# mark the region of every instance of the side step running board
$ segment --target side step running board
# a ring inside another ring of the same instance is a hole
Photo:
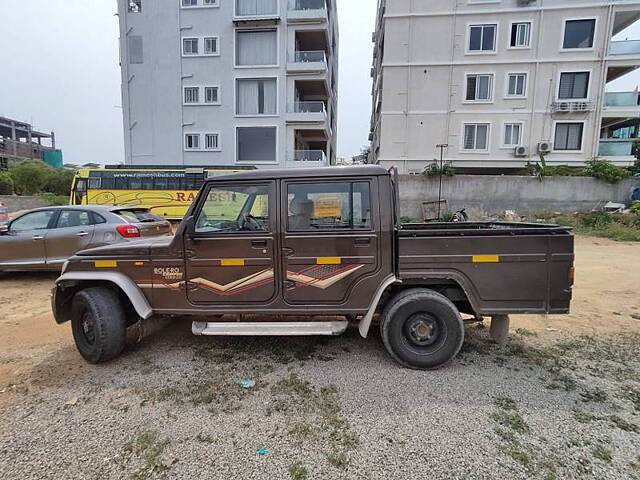
[[[211,323],[203,322],[193,322],[192,331],[194,335],[203,336],[335,336],[340,335],[345,332],[348,326],[348,321],[335,321],[333,322],[240,322],[236,323],[216,322]]]

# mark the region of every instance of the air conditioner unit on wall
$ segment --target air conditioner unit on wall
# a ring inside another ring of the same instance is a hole
[[[528,150],[526,146],[516,146],[514,150],[514,155],[517,157],[527,157],[528,155]]]
[[[550,153],[551,151],[551,143],[549,142],[543,141],[538,144],[538,153]]]

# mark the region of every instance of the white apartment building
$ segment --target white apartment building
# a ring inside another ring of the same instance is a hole
[[[386,166],[397,166],[403,173],[417,173],[440,156],[438,145],[447,145],[443,157],[461,171],[511,172],[539,159],[538,152],[544,152],[549,165],[580,166],[593,157],[600,156],[622,166],[633,164],[632,139],[638,137],[640,111],[638,91],[610,92],[606,85],[640,68],[640,40],[612,40],[640,18],[640,0],[379,0],[373,68],[373,111],[371,124],[372,160]]]
[[[338,67],[338,33],[335,0],[118,0],[126,165],[214,166],[307,167],[335,164]]]

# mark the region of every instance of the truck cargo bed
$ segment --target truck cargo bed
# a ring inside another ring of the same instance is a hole
[[[399,237],[424,236],[448,236],[455,235],[490,236],[513,235],[536,235],[559,234],[566,234],[571,232],[571,228],[555,225],[531,223],[485,222],[462,222],[458,223],[454,222],[440,223],[414,223],[402,224],[399,230]]]

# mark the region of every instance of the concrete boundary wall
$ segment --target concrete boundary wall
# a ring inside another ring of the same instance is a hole
[[[453,177],[443,177],[443,193],[442,198],[448,201],[448,210],[455,211],[465,207],[473,219],[501,214],[506,210],[514,210],[521,215],[545,211],[572,212],[590,210],[609,201],[629,204],[633,188],[640,186],[640,178],[636,177],[614,184],[588,177],[547,177],[541,182],[533,177],[481,175],[457,175]],[[437,201],[439,179],[426,177],[421,175],[400,175],[401,214],[412,219],[422,219],[422,201]]]
[[[27,210],[44,206],[46,206],[46,202],[43,201],[40,197],[34,196],[0,195],[0,203],[2,203],[7,207],[9,212],[14,212],[23,210]]]

